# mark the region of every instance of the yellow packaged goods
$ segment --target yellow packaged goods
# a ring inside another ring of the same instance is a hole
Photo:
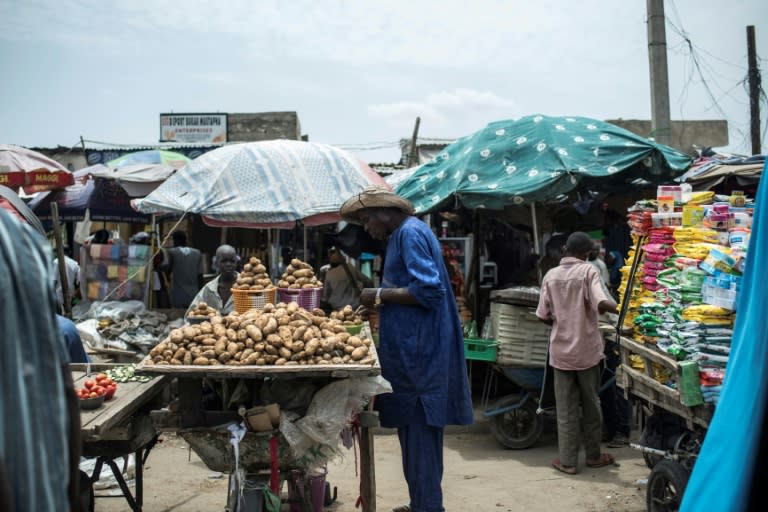
[[[734,207],[744,207],[746,203],[746,199],[743,191],[732,190],[729,200],[729,204]]]
[[[699,226],[702,224],[704,216],[704,208],[701,206],[688,204],[683,207],[682,218],[682,226],[686,227],[695,226]]]
[[[711,203],[715,196],[714,192],[710,191],[705,191],[703,192],[693,192],[690,199],[688,200],[686,204],[691,205],[702,205]]]

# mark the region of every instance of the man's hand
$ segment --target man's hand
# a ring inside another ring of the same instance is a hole
[[[360,299],[360,304],[369,307],[373,307],[375,303],[375,299],[377,288],[363,288],[361,292]]]

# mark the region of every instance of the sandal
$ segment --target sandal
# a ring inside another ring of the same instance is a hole
[[[577,472],[577,468],[574,466],[567,466],[562,464],[559,458],[553,460],[551,464],[553,468],[559,471],[569,475],[575,475]]]
[[[399,506],[392,509],[392,512],[411,512],[410,506],[408,505],[401,505],[403,506]]]
[[[602,453],[599,459],[592,461],[586,460],[586,466],[592,468],[598,468],[616,464],[616,462],[614,458],[611,454],[607,453]]]

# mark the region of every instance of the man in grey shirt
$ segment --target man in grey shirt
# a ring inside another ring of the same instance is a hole
[[[329,256],[330,267],[325,274],[323,280],[323,302],[325,307],[333,311],[341,310],[347,305],[357,308],[360,303],[360,289],[373,287],[373,281],[355,267],[348,265],[345,256],[335,249],[331,249]]]
[[[203,261],[201,251],[187,246],[187,237],[185,233],[180,231],[175,231],[172,235],[174,247],[165,251],[166,261],[163,265],[163,269],[169,271],[171,275],[172,299],[172,307],[177,308],[187,308],[203,284]]]

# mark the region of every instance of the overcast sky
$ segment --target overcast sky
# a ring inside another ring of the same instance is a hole
[[[0,0],[0,142],[34,146],[70,146],[84,139],[122,144],[155,144],[159,138],[159,112],[240,112],[296,111],[309,140],[344,146],[370,162],[399,160],[398,140],[411,134],[416,116],[421,116],[421,137],[459,137],[479,129],[491,121],[530,114],[575,115],[606,119],[650,119],[646,10],[644,0],[457,1],[225,0]],[[768,0],[666,0],[670,90],[673,119],[727,119],[730,129],[729,152],[749,153],[749,102],[744,80],[747,74],[746,25],[755,25],[764,85],[768,80]],[[695,59],[680,32],[685,31],[695,51]],[[764,135],[768,111],[762,110]]]

